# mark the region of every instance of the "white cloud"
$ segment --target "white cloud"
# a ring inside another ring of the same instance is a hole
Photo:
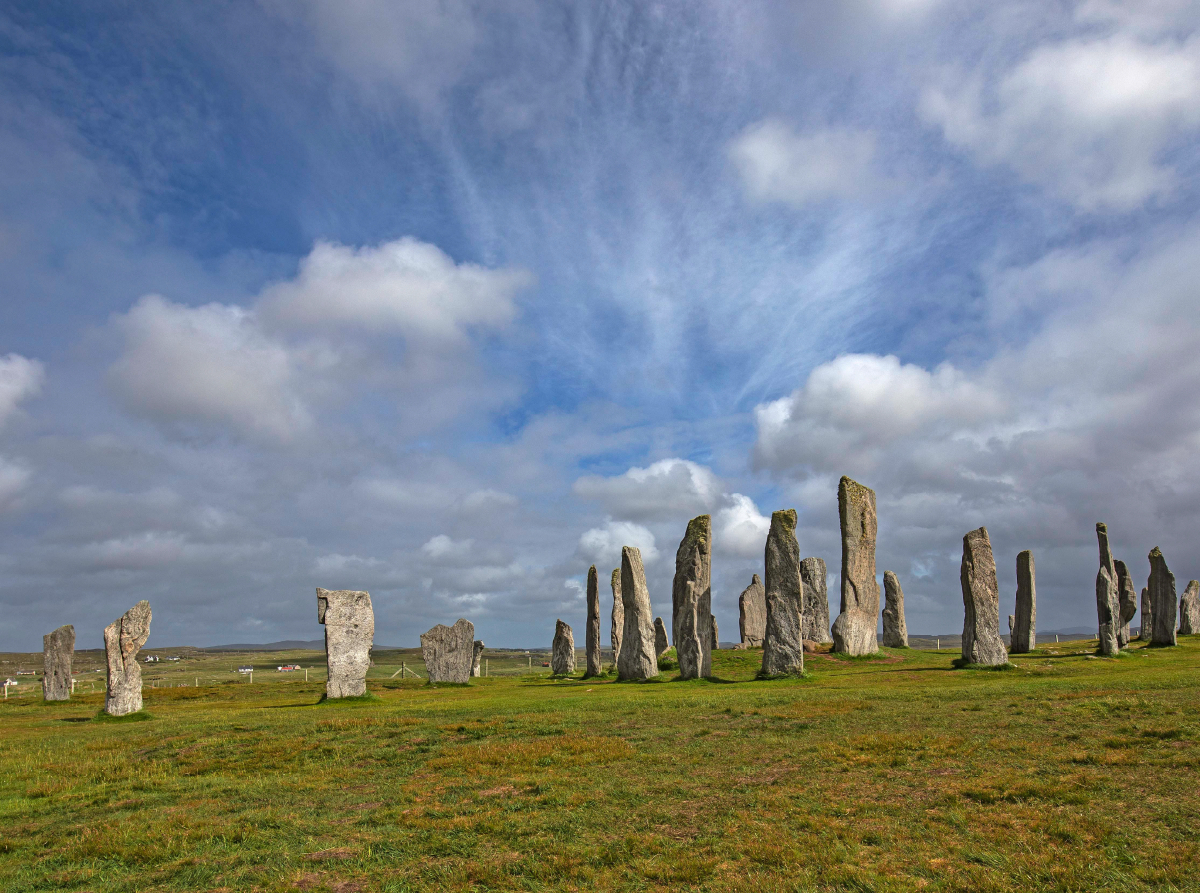
[[[713,520],[713,547],[715,551],[750,559],[761,559],[764,553],[766,537],[770,526],[770,519],[760,512],[751,498],[738,493],[728,495],[728,504],[717,512]]]
[[[516,496],[490,488],[473,491],[463,498],[461,502],[461,508],[465,513],[474,514],[489,512],[515,507],[519,502]]]
[[[688,460],[669,458],[654,463],[647,468],[633,467],[620,475],[608,478],[592,475],[579,478],[573,488],[577,496],[599,502],[610,515],[638,520],[666,520],[683,516],[690,517],[711,510],[717,503],[723,492],[721,483],[711,470]]]
[[[833,128],[798,135],[782,121],[769,119],[749,127],[730,144],[729,154],[741,177],[748,194],[755,200],[781,202],[797,206],[834,197],[844,197],[858,195],[869,189],[873,181],[872,164],[875,152],[875,136],[870,132]]]
[[[468,539],[456,541],[447,535],[441,534],[429,539],[421,548],[422,553],[434,562],[454,563],[468,557],[472,554],[473,540]]]
[[[24,464],[11,461],[0,455],[0,508],[8,507],[28,483],[33,474]]]
[[[646,527],[632,522],[608,520],[603,526],[590,529],[581,535],[578,548],[579,554],[599,568],[611,568],[620,566],[622,546],[639,547],[644,564],[649,564],[655,561],[659,554],[655,544],[655,537]]]
[[[39,392],[45,377],[44,367],[39,361],[30,359],[11,352],[8,356],[0,357],[0,426],[17,410],[21,402]]]

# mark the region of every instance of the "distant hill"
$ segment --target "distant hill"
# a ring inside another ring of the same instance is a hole
[[[307,641],[295,640],[287,640],[263,644],[235,644],[212,646],[197,649],[206,652],[262,651],[315,650],[324,650],[325,644],[323,639]]]

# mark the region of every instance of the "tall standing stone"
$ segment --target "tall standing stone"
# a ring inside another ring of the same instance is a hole
[[[765,574],[766,626],[761,674],[767,677],[802,673],[804,668],[801,616],[803,601],[803,585],[800,575],[799,548],[795,533],[797,516],[794,509],[773,512],[765,549]]]
[[[637,547],[624,546],[622,550],[621,585],[620,589],[624,610],[620,654],[618,661],[618,678],[622,680],[644,680],[658,675],[652,612],[640,551]]]
[[[711,550],[712,546],[711,519],[709,515],[700,515],[690,521],[677,551],[675,572],[672,589],[672,639],[677,641],[686,598],[686,583],[694,583],[697,601],[697,627],[701,642],[702,656],[700,675],[706,677],[711,675]]]
[[[45,701],[65,701],[70,700],[73,651],[75,642],[75,632],[72,625],[65,625],[43,636],[43,661],[44,665],[43,682],[43,696]]]
[[[1184,593],[1180,599],[1180,621],[1178,631],[1178,635],[1195,635],[1200,634],[1200,581],[1191,580],[1186,588]]]
[[[1016,598],[1016,610],[1010,643],[1010,653],[1030,653],[1036,646],[1036,604],[1035,563],[1031,550],[1024,550],[1018,554],[1016,562],[1017,585]]]
[[[741,644],[748,648],[762,647],[766,624],[766,610],[765,591],[759,575],[754,574],[750,585],[744,589],[739,598],[739,627]]]
[[[710,615],[711,641],[711,651],[719,650],[719,630],[717,620],[715,615]]]
[[[575,648],[572,628],[560,619],[556,623],[556,629],[552,646],[551,666],[553,675],[558,676],[566,676],[572,674],[575,668]]]
[[[1096,579],[1096,598],[1098,618],[1098,627],[1099,653],[1106,656],[1114,654],[1119,650],[1117,631],[1119,624],[1119,608],[1116,569],[1109,546],[1106,525],[1102,523],[1096,523],[1096,530],[1099,548],[1100,567]]]
[[[470,621],[461,618],[451,626],[438,624],[420,636],[422,656],[430,682],[464,684],[468,683],[472,673],[474,661],[474,626]]]
[[[655,647],[656,657],[662,656],[670,647],[666,630],[665,625],[661,617],[656,617],[654,621],[655,639]]]
[[[810,557],[802,560],[800,567],[804,593],[802,624],[804,639],[824,644],[830,644],[833,640],[830,630],[830,616],[827,594],[827,568],[823,559],[816,557]]]
[[[624,609],[621,588],[621,568],[612,570],[611,579],[611,587],[613,595],[613,606],[611,614],[611,640],[614,665],[618,664],[621,647],[621,640],[623,632],[624,618]]]
[[[475,678],[481,677],[481,661],[482,655],[486,647],[485,643],[481,640],[473,640],[473,647],[472,669],[471,676]]]
[[[598,574],[596,568],[593,564],[589,569],[587,580],[587,610],[588,614],[585,635],[585,678],[599,675],[602,669],[601,654],[601,635],[598,584]]]
[[[832,627],[833,651],[853,655],[864,655],[878,652],[877,631],[880,609],[880,593],[876,575],[875,552],[877,533],[876,497],[874,491],[844,476],[840,479],[838,496],[842,552],[841,577],[841,613]]]
[[[679,634],[675,641],[675,645],[682,679],[692,679],[699,678],[702,661],[702,650],[699,634],[696,605],[698,601],[695,584],[689,581],[684,596]]]
[[[105,651],[107,668],[107,686],[104,709],[107,714],[115,716],[129,715],[142,709],[141,673],[137,658],[137,654],[148,639],[152,614],[149,602],[142,600],[104,630]]]
[[[1156,646],[1173,646],[1177,644],[1175,619],[1178,606],[1174,574],[1170,572],[1161,551],[1156,545],[1148,555],[1151,568],[1148,584],[1152,609],[1153,631],[1150,644]]]
[[[1007,663],[1007,653],[999,633],[999,596],[994,557],[986,528],[981,527],[964,536],[960,578],[965,610],[964,628],[962,636],[962,658],[967,664],[1000,665]]]
[[[1130,640],[1130,623],[1136,613],[1137,607],[1137,592],[1131,575],[1124,561],[1116,560],[1114,563],[1117,575],[1119,619],[1117,634],[1119,647],[1126,647]]]
[[[341,590],[333,591],[317,588],[318,621],[325,626],[325,646],[328,670],[325,696],[330,699],[366,695],[366,675],[370,666],[374,627],[373,609],[369,593],[362,591]]]
[[[1144,641],[1148,641],[1152,638],[1153,632],[1153,609],[1149,587],[1143,587],[1140,600],[1141,606],[1141,615],[1139,631],[1139,640]]]
[[[883,611],[883,646],[895,648],[909,648],[904,608],[904,595],[897,577],[892,571],[885,571],[884,576],[885,604]]]

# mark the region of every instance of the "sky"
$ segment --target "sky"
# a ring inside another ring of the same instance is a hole
[[[321,638],[314,588],[369,590],[379,645],[415,646],[426,628],[466,617],[491,647],[546,647],[559,617],[583,636],[587,566],[600,569],[603,637],[608,640],[609,576],[626,544],[642,549],[654,612],[669,617],[674,552],[691,516],[713,515],[713,602],[723,641],[737,641],[737,597],[761,567],[771,511],[796,508],[800,550],[829,564],[831,617],[839,610],[837,480],[846,474],[878,493],[878,570],[898,573],[913,633],[957,633],[964,614],[958,575],[964,533],[986,525],[997,557],[1002,618],[1014,609],[1016,552],[1034,550],[1040,629],[1095,628],[1096,521],[1140,582],[1158,545],[1182,588],[1200,572],[1200,7],[1186,0],[855,0],[819,2],[353,0],[130,4],[14,1],[0,11],[0,650],[38,651],[42,634],[71,622],[81,649],[101,646],[103,627],[144,597],[154,610],[150,647]]]

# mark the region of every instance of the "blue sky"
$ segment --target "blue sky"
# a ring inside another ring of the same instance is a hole
[[[837,613],[836,479],[847,473],[879,493],[879,567],[900,575],[914,632],[953,632],[962,626],[957,571],[963,533],[986,524],[998,556],[1003,614],[1012,608],[1017,550],[1035,550],[1042,629],[1094,624],[1095,521],[1107,521],[1116,551],[1141,578],[1151,546],[1160,546],[1181,583],[1199,575],[1200,421],[1198,178],[1200,8],[1179,0],[977,3],[901,0],[808,3],[262,2],[221,6],[15,3],[0,13],[0,526],[0,649],[35,650],[42,632],[74,622],[82,648],[98,646],[101,628],[141,597],[155,606],[152,645],[317,638],[314,587],[371,590],[380,643],[412,645],[427,627],[466,615],[491,645],[547,644],[556,618],[583,623],[582,579],[594,561],[606,577],[624,543],[643,547],[655,608],[666,612],[673,552],[691,515],[714,514],[714,605],[725,639],[736,639],[738,594],[759,566],[770,511],[797,507],[801,553],[826,558]]]

